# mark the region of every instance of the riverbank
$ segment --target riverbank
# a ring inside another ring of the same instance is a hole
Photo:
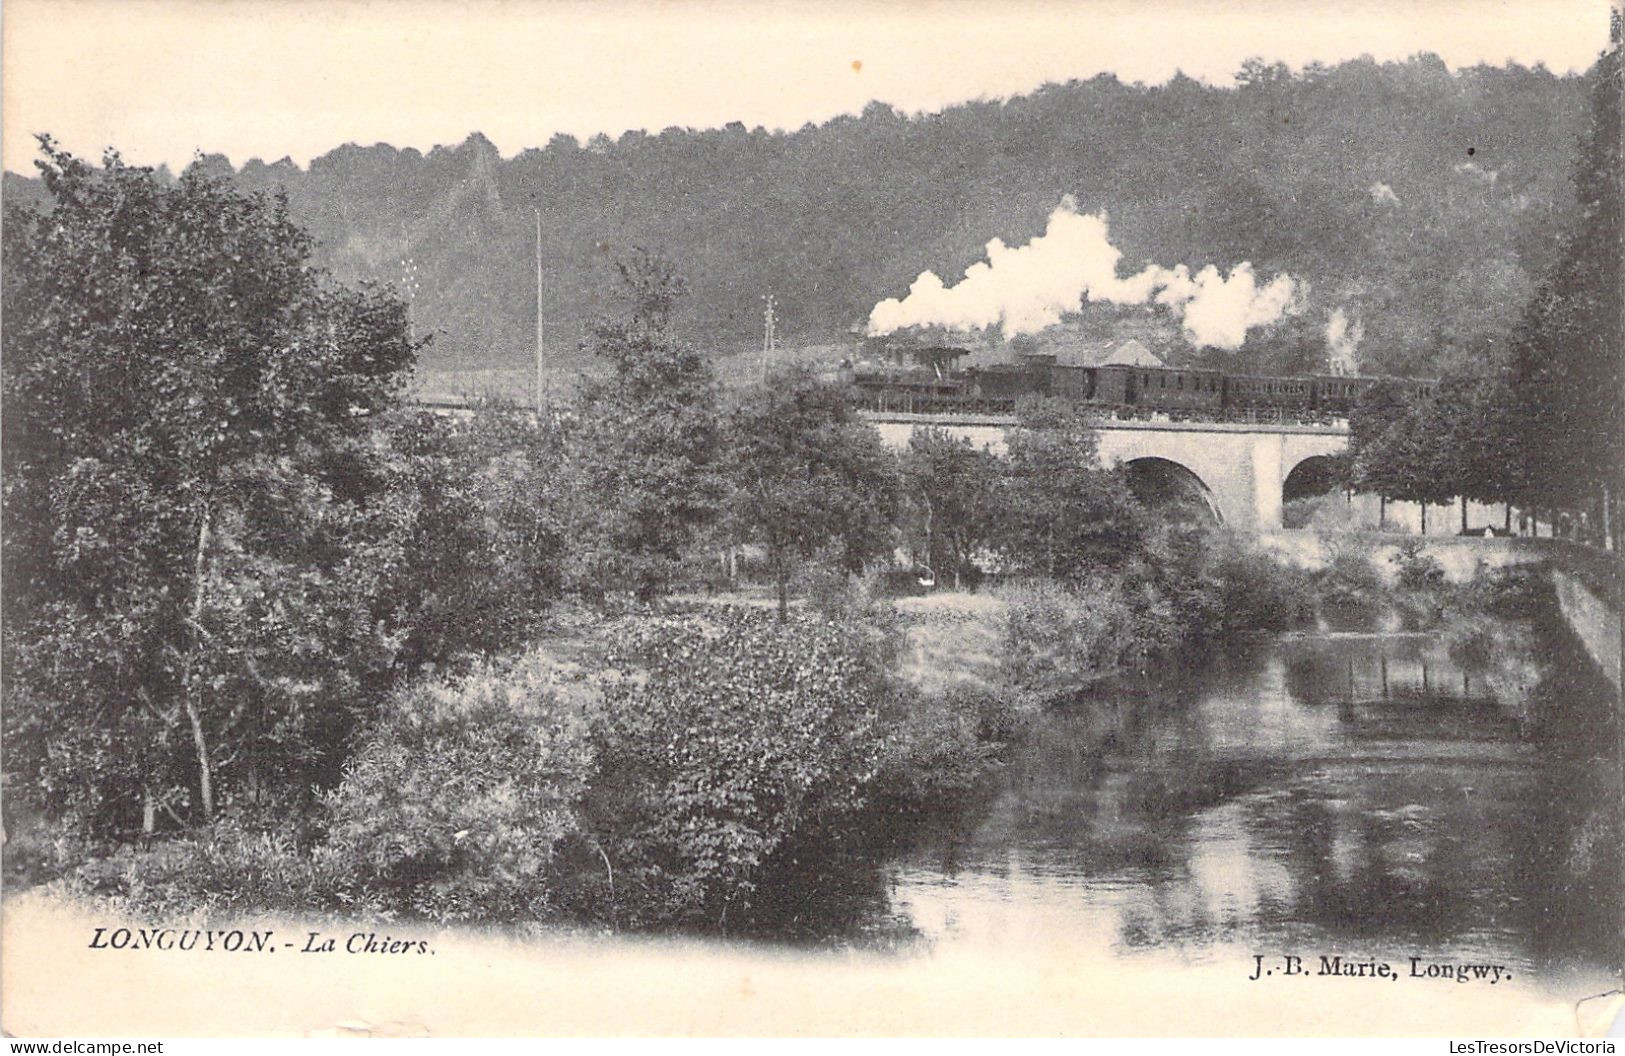
[[[163,917],[30,893],[6,898],[0,970],[19,981],[3,1010],[12,1033],[182,1033],[244,1032],[311,1036],[495,1034],[988,1034],[1050,1035],[1300,1033],[1545,1036],[1601,1031],[1608,1012],[1581,999],[1609,988],[1593,958],[1545,957],[1595,934],[1600,849],[1610,845],[1608,822],[1575,811],[1597,801],[1578,781],[1599,771],[1582,749],[1596,741],[1592,728],[1560,729],[1543,717],[1577,718],[1537,708],[1526,737],[1475,689],[1471,699],[1438,645],[1404,634],[1399,651],[1379,651],[1383,637],[1366,634],[1263,639],[1163,681],[1129,678],[1079,705],[1042,710],[1000,763],[989,793],[952,811],[957,823],[911,851],[884,850],[832,941],[814,950],[749,938],[630,934],[628,919],[439,926],[353,911],[281,912],[262,904],[176,915],[175,925],[285,932],[275,955],[90,949],[97,928],[154,926]],[[926,735],[959,727],[969,716],[930,712],[962,687],[975,696],[996,687],[1008,601],[994,594],[945,594],[885,602],[906,645],[895,666],[921,692],[915,774],[946,772]],[[1493,985],[1406,978],[1393,983],[1333,977],[1251,982],[1255,952],[1385,960],[1498,958],[1516,977]],[[372,935],[409,946],[406,955],[342,951],[353,935]],[[734,715],[677,743],[713,747],[743,727]],[[864,939],[867,918],[913,931],[910,941],[873,944]],[[301,953],[311,931],[336,940],[333,954]],[[625,850],[607,843],[619,886],[629,883]],[[777,625],[772,614],[747,607],[756,634]],[[822,906],[818,892],[795,894],[797,913]]]
[[[273,955],[94,950],[87,947],[95,928],[117,924],[115,919],[31,895],[7,899],[0,931],[6,1031],[17,1037],[254,1035],[302,1037],[886,1035],[1071,1036],[1306,1034],[1535,1037],[1602,1034],[1614,1008],[1608,1001],[1591,1001],[1583,983],[1544,989],[1519,979],[1491,986],[1405,979],[1398,982],[1326,978],[1254,983],[1251,950],[1224,950],[1199,964],[1153,954],[1103,962],[1089,952],[1061,947],[958,950],[925,956],[785,952],[733,943],[612,937],[532,939],[468,929],[397,929],[389,934],[429,944],[430,955],[300,954],[308,931],[332,931],[331,924],[294,918],[260,918],[241,922],[296,944]],[[352,929],[335,932],[341,947]]]
[[[1089,776],[1098,774],[1109,752],[1151,750],[1154,739],[1136,725],[1116,726],[1123,697],[1079,705],[1085,686],[1115,694],[1114,675],[1133,671],[1142,684],[1189,667],[1194,656],[1247,655],[1264,631],[1307,619],[1328,596],[1404,607],[1486,671],[1480,678],[1524,730],[1540,727],[1532,638],[1470,634],[1489,610],[1523,600],[1518,584],[1483,583],[1485,598],[1445,584],[1429,563],[1414,559],[1399,570],[1404,592],[1383,588],[1368,560],[1341,560],[1318,579],[1283,574],[1253,553],[1217,547],[1196,552],[1192,575],[1065,584],[1029,580],[984,591],[892,599],[844,576],[779,620],[772,608],[722,595],[630,610],[564,612],[531,651],[465,673],[428,678],[398,693],[358,747],[341,783],[321,800],[317,825],[301,834],[228,821],[144,843],[75,846],[39,826],[7,850],[8,880],[59,880],[62,892],[155,921],[263,912],[346,912],[355,917],[719,934],[885,945],[886,927],[863,939],[847,928],[883,902],[877,864],[927,830],[974,828],[1001,773],[1051,711],[1076,716],[1086,725],[1063,738]],[[1143,782],[1138,794],[1169,812],[1229,794],[1238,775],[1222,760],[1185,791]],[[1169,698],[1170,714],[1189,714],[1193,700],[1185,693]],[[1381,611],[1355,614],[1356,620],[1386,622]]]

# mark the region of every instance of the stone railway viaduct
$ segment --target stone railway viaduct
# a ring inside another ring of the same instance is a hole
[[[1293,471],[1345,450],[1349,441],[1346,421],[1330,424],[1254,423],[1104,419],[1096,424],[1101,460],[1106,464],[1137,465],[1202,497],[1222,523],[1245,531],[1268,532],[1282,528],[1283,492]],[[1006,430],[1018,424],[1014,417],[864,412],[889,447],[905,447],[915,428],[932,426],[1000,454],[1004,450]]]

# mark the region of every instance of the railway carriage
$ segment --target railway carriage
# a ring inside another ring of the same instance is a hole
[[[1130,368],[1138,376],[1139,384],[1134,402],[1141,407],[1178,413],[1217,410],[1222,404],[1222,374],[1214,370],[1171,368],[1143,368]]]
[[[1312,385],[1309,378],[1244,375],[1224,375],[1223,406],[1227,409],[1252,411],[1269,410],[1285,412],[1300,412],[1311,408]]]
[[[1165,414],[1173,418],[1223,417],[1232,414],[1324,420],[1347,416],[1364,393],[1384,379],[1330,375],[1282,376],[1228,374],[1215,370],[1115,363],[1097,366],[1062,365],[1053,354],[1024,353],[1015,362],[960,369],[956,364],[969,350],[940,346],[908,348],[898,342],[869,342],[866,349],[882,354],[882,362],[868,361],[842,372],[853,384],[864,407],[881,411],[1012,413],[1022,398],[1033,396],[1054,397],[1120,414]],[[1438,384],[1428,379],[1395,379],[1409,391],[1424,395]]]
[[[1345,415],[1351,411],[1363,393],[1374,383],[1375,379],[1347,376],[1317,375],[1310,378],[1313,396],[1312,407],[1325,415],[1337,416]]]
[[[1050,371],[1050,388],[1052,396],[1077,402],[1094,402],[1096,393],[1097,368],[1091,367],[1064,365],[1056,365]]]

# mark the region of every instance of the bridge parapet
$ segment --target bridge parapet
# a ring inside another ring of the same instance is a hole
[[[1305,434],[1347,436],[1349,431],[1347,419],[1328,419],[1320,421],[1252,421],[1213,419],[1132,418],[1124,419],[1103,416],[1092,420],[1096,431],[1135,430],[1256,434]],[[1021,419],[1014,415],[949,413],[931,413],[861,410],[860,417],[871,422],[948,427],[980,427],[1006,429],[1020,426]]]

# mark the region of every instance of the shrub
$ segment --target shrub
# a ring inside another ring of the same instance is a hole
[[[1538,568],[1513,566],[1494,570],[1479,568],[1476,575],[1459,589],[1452,600],[1455,607],[1465,612],[1477,612],[1506,619],[1527,618],[1556,604],[1550,579]]]
[[[1042,693],[1054,693],[1115,671],[1126,655],[1143,644],[1136,632],[1136,615],[1121,585],[1116,580],[1101,578],[1080,587],[1066,587],[1046,580],[1000,589],[1006,604],[1005,643],[1005,672],[1012,685]]]
[[[252,830],[229,818],[196,835],[156,843],[149,847],[125,846],[108,857],[89,861],[61,882],[68,891],[101,899],[112,911],[158,920],[200,915],[310,910],[327,902],[332,884],[312,858],[287,832]]]
[[[634,924],[667,923],[716,926],[749,919],[761,877],[773,870],[780,853],[840,847],[843,826],[862,806],[882,757],[882,711],[895,711],[899,696],[864,627],[798,612],[782,623],[759,611],[732,611],[711,616],[633,620],[619,634],[609,661],[629,673],[605,676],[603,701],[591,725],[596,757],[588,814],[614,867],[621,919]]]
[[[1372,609],[1380,606],[1387,593],[1366,549],[1356,545],[1333,545],[1326,565],[1316,577],[1320,599],[1323,604],[1346,609]]]
[[[325,799],[331,815],[327,838],[316,854],[319,867],[341,878],[337,897],[348,903],[397,907],[437,920],[544,918],[561,910],[560,889],[571,880],[564,858],[581,836],[578,808],[592,760],[582,713],[585,690],[566,670],[532,654],[505,668],[487,667],[459,681],[419,683],[395,694],[357,749],[338,788]]]
[[[1274,632],[1286,630],[1312,620],[1314,612],[1314,587],[1310,576],[1301,569],[1285,565],[1264,553],[1244,546],[1232,537],[1225,537],[1214,546],[1210,558],[1211,575],[1215,583],[1219,630],[1225,636],[1246,632]]]
[[[959,683],[941,693],[914,699],[888,739],[877,782],[877,796],[893,814],[918,814],[955,809],[999,763],[1000,749],[1024,730],[1035,708],[1030,699],[1010,691],[996,691]]]
[[[1411,591],[1437,590],[1447,585],[1446,573],[1440,562],[1425,551],[1425,546],[1419,539],[1400,543],[1394,556],[1390,559],[1397,569],[1396,586]]]
[[[1425,551],[1423,542],[1410,540],[1400,544],[1391,561],[1397,569],[1392,600],[1402,626],[1413,631],[1435,627],[1443,617],[1452,594],[1443,566]]]

